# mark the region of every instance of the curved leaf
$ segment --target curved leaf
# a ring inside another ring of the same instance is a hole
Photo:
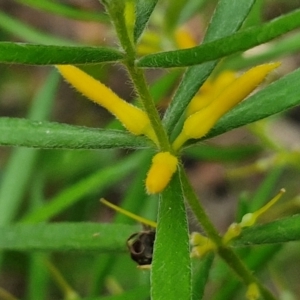
[[[0,63],[14,63],[18,64],[41,65],[68,64],[79,64],[96,63],[117,61],[123,58],[122,53],[113,48],[103,47],[85,47],[65,46],[43,45],[39,45],[22,43],[4,42],[0,42]]]
[[[11,146],[22,146],[34,148],[46,148],[55,149],[59,148],[68,149],[99,149],[122,148],[132,148],[132,149],[149,147],[152,143],[145,138],[139,136],[135,136],[125,131],[119,130],[110,130],[94,128],[90,128],[50,122],[34,121],[26,119],[10,118],[4,118],[0,118],[0,129],[1,133],[0,138],[0,145]]]

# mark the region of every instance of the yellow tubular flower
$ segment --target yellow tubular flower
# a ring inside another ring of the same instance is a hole
[[[145,112],[140,109],[139,108],[128,103],[113,92],[113,91],[103,84],[76,67],[69,65],[58,65],[57,68],[63,77],[81,93],[93,101],[105,108],[118,118],[125,128],[133,134],[136,135],[140,135],[144,134],[157,143],[157,139],[148,117]]]
[[[184,27],[181,27],[175,31],[175,40],[177,45],[179,49],[184,49],[191,48],[197,46],[197,44],[195,40],[191,35],[189,31]]]
[[[222,93],[224,89],[236,79],[236,75],[235,72],[231,71],[226,71],[222,73],[213,81],[209,79],[204,83],[199,92],[191,101],[187,109],[186,116],[189,116],[194,113],[202,109],[207,106],[211,103]]]
[[[173,156],[170,152],[160,152],[154,156],[152,160],[152,164],[148,172],[146,180],[146,189],[148,194],[155,194],[163,191],[170,181],[177,168],[178,161],[177,157]]]
[[[210,129],[214,126],[218,119],[230,110],[247,96],[263,81],[269,72],[278,67],[281,63],[271,63],[257,66],[246,72],[230,84],[214,99],[212,103],[187,118],[184,124],[182,131],[174,142],[173,147],[176,151],[189,139],[198,139],[207,134]]]

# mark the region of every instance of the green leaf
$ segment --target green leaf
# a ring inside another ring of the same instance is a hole
[[[112,48],[104,47],[80,47],[45,45],[38,45],[22,43],[0,42],[0,63],[14,63],[18,64],[41,65],[68,64],[83,64],[92,63],[111,62],[119,60],[123,58],[122,53]]]
[[[299,225],[300,219],[300,215],[295,215],[287,218],[281,219],[276,221],[261,225],[254,226],[243,229],[243,230],[240,236],[232,241],[232,245],[236,247],[253,245],[264,244],[283,243],[292,241],[296,241],[300,240],[300,229]]]
[[[39,152],[34,149],[14,149],[1,178],[0,191],[0,226],[8,224],[13,220],[17,213],[23,197],[28,187],[29,180],[32,174]],[[41,120],[47,119],[52,106],[59,79],[57,72],[51,72],[44,85],[38,92],[34,98],[31,108],[28,115],[29,119]],[[4,128],[0,128],[1,133],[0,138],[5,137],[7,133]],[[8,118],[2,118],[8,120]]]
[[[262,50],[257,53],[255,53],[251,56],[235,55],[231,58],[227,59],[221,67],[223,69],[229,69],[233,70],[235,69],[239,70],[245,68],[260,64],[273,60],[279,57],[287,56],[287,55],[299,52],[300,48],[300,33],[292,33],[294,34],[284,36],[275,40],[275,41],[268,43]]]
[[[64,45],[75,46],[76,42],[54,36],[44,32],[42,32],[29,25],[26,24],[4,13],[0,12],[0,27],[8,32],[21,39],[28,42],[35,43],[51,45]]]
[[[156,235],[151,276],[152,287],[151,294],[153,300],[164,300],[191,299],[191,265],[189,249],[189,238],[184,201],[178,172],[177,171],[169,185],[160,196],[160,200],[158,218],[158,225]]]
[[[81,200],[85,196],[96,191],[100,193],[106,188],[110,187],[118,182],[129,174],[129,173],[138,168],[144,156],[144,152],[137,152],[118,162],[115,161],[111,166],[104,168],[81,180],[75,184],[67,188],[51,199],[43,206],[26,215],[21,221],[26,223],[39,222],[47,220],[63,211]]]
[[[109,19],[107,15],[99,11],[97,12],[74,8],[70,6],[60,3],[56,3],[52,1],[42,0],[37,1],[35,0],[17,0],[18,3],[24,4],[37,9],[66,17],[73,19],[87,21],[103,22],[108,23]]]
[[[134,41],[137,42],[144,30],[155,7],[158,1],[159,0],[146,0],[148,1],[141,0],[137,0],[136,3],[136,21],[134,29]]]
[[[300,69],[297,70],[283,77],[264,88],[241,103],[222,117],[216,125],[208,134],[205,138],[210,138],[228,131],[241,126],[254,122],[272,115],[286,110],[299,104],[300,102],[300,96],[298,89],[300,78]]]
[[[242,31],[231,36],[207,43],[193,48],[171,51],[160,53],[152,54],[142,57],[137,64],[140,67],[160,68],[181,67],[191,66],[218,59],[240,51],[244,51],[253,47],[267,42],[300,26],[300,10],[296,10],[296,11],[278,18],[261,26],[256,26]]]
[[[61,251],[72,250],[87,251],[87,250],[100,252],[114,252],[125,251],[127,237],[128,237],[137,230],[136,226],[120,224],[81,223],[56,223],[51,224],[19,224],[8,226],[0,227],[0,249],[5,250],[32,251],[32,250],[53,251]]]
[[[122,148],[130,148],[134,149],[141,148],[146,148],[151,146],[151,142],[145,138],[140,136],[135,136],[125,131],[119,130],[110,130],[95,128],[90,128],[70,125],[52,122],[33,121],[27,119],[9,118],[0,118],[0,129],[1,133],[0,138],[0,145],[18,146],[22,146],[34,148],[46,148],[55,149],[59,148],[68,149],[99,149]]]
[[[196,66],[188,68],[173,98],[171,103],[166,112],[163,120],[165,127],[168,132],[172,131],[180,118],[191,99],[192,99],[214,68],[217,62],[208,62],[200,66]],[[226,0],[220,0],[211,21],[204,39],[204,43],[210,42],[217,39],[227,36],[237,31],[246,17],[254,2],[254,0],[242,0],[238,1]]]

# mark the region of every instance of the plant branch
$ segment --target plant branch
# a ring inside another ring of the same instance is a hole
[[[234,251],[223,243],[222,238],[219,234],[207,215],[190,183],[188,179],[185,171],[181,165],[180,167],[180,176],[183,192],[186,199],[194,214],[199,222],[202,226],[210,240],[213,241],[217,248],[216,251],[219,255],[227,264],[241,279],[246,286],[248,286],[253,283],[257,285],[260,290],[261,294],[265,300],[275,300],[274,296],[266,289],[239,258]]]
[[[125,19],[125,5],[123,1],[113,1],[105,0],[104,2],[113,22],[119,40],[123,48],[126,53],[126,57],[123,61],[134,84],[136,92],[139,96],[144,108],[144,109],[148,116],[151,124],[156,135],[158,140],[159,146],[163,151],[172,151],[166,132],[162,124],[157,110],[154,102],[151,96],[148,85],[145,78],[144,71],[135,65],[136,55],[135,46],[134,46],[130,37],[130,28],[125,27],[127,26]]]

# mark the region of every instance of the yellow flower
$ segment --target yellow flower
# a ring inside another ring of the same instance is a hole
[[[240,102],[254,90],[265,78],[272,70],[278,67],[281,63],[271,63],[257,66],[251,69],[236,79],[230,79],[229,84],[225,87],[221,88],[214,98],[208,97],[204,99],[204,105],[200,105],[200,110],[195,112],[195,108],[191,109],[190,113],[192,113],[185,121],[182,131],[178,136],[174,142],[173,145],[174,150],[178,150],[188,139],[198,139],[206,135],[208,132],[222,116]]]
[[[191,257],[196,257],[200,258],[204,256],[207,253],[213,251],[217,248],[214,242],[209,239],[209,238],[204,236],[198,232],[192,232],[190,236],[190,243],[192,248],[191,251]]]
[[[197,46],[197,43],[189,31],[184,25],[175,30],[173,37],[172,35],[173,40],[169,43],[168,41],[162,39],[160,35],[155,31],[149,31],[144,34],[141,41],[137,46],[137,52],[141,55],[145,55],[166,50],[166,45],[171,44],[175,44],[178,49],[182,49],[191,48]]]
[[[152,194],[158,193],[164,190],[167,185],[170,181],[177,168],[178,160],[175,156],[168,152],[160,152],[154,156],[152,160],[152,164],[148,172],[146,180],[146,185],[147,193]]]
[[[118,118],[125,128],[133,134],[136,135],[141,135],[143,134],[147,136],[157,144],[156,136],[146,113],[142,110],[135,106],[134,106],[122,99],[106,86],[78,68],[70,65],[58,65],[57,68],[65,79],[71,84],[80,92],[91,100],[105,108]]]
[[[195,40],[192,36],[187,28],[183,26],[182,26],[176,30],[174,34],[174,37],[177,45],[179,49],[184,49],[191,48],[197,46],[197,44]]]
[[[224,71],[214,80],[209,79],[205,81],[201,88],[199,92],[191,101],[188,107],[186,112],[186,116],[189,116],[207,106],[223,92],[225,88],[231,84],[237,77],[236,73],[232,71]]]

